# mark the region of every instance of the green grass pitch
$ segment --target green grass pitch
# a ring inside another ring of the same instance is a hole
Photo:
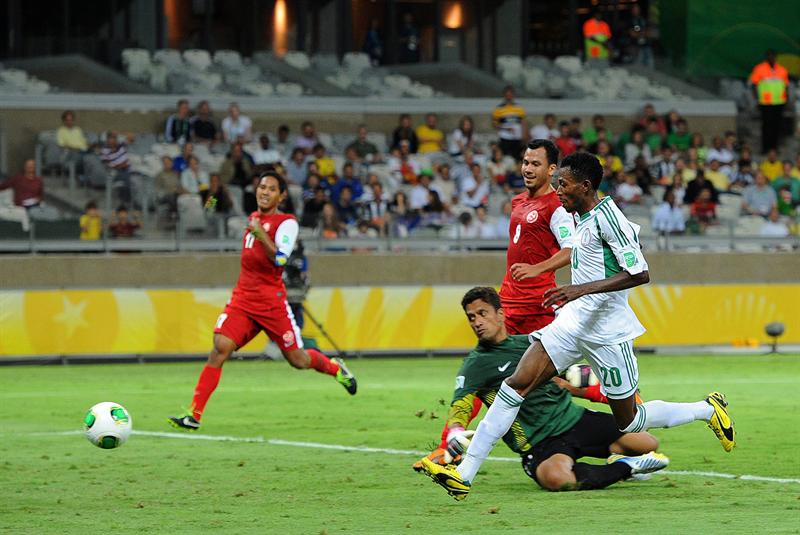
[[[15,533],[355,533],[638,533],[800,533],[800,483],[730,479],[698,475],[656,474],[650,481],[621,483],[600,491],[551,493],[538,489],[516,463],[487,461],[467,501],[455,502],[425,477],[410,470],[415,455],[318,449],[269,443],[270,439],[405,450],[426,450],[438,439],[459,361],[454,359],[351,360],[361,388],[353,399],[330,378],[311,371],[300,372],[281,362],[228,362],[219,387],[206,409],[202,435],[264,438],[263,442],[227,442],[135,435],[120,449],[105,452],[89,444],[82,435],[46,434],[79,429],[86,409],[98,401],[117,401],[131,411],[135,430],[173,432],[164,420],[188,402],[202,364],[85,365],[0,368],[0,532]],[[640,356],[641,387],[644,398],[686,401],[701,399],[713,388],[727,393],[738,430],[738,446],[731,455],[724,452],[710,430],[700,423],[655,432],[672,463],[668,470],[800,479],[800,358],[796,356],[729,357],[713,356],[680,357]],[[501,443],[492,455],[507,458],[513,454]]]

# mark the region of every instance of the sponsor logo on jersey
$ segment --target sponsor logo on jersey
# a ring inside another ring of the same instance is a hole
[[[591,232],[588,228],[582,233],[581,238],[581,245],[585,246],[589,246],[591,244],[592,238]]]
[[[623,255],[626,265],[626,267],[631,267],[637,263],[637,259],[635,253],[631,252],[625,252]]]
[[[295,336],[292,330],[288,330],[282,335],[283,343],[284,341],[284,346],[288,348],[289,347],[293,344],[295,340]]]
[[[504,364],[505,365],[499,366],[497,367],[498,371],[503,372],[510,366],[511,362],[512,361],[509,361]]]
[[[269,232],[269,231],[271,227],[271,223],[269,222],[262,224],[262,228],[266,231],[264,232]]]
[[[568,236],[569,236],[570,232],[568,228],[564,226],[560,226],[558,229],[559,235],[562,239]]]
[[[455,382],[455,387],[456,389],[463,388],[465,383],[465,376],[457,376]]]
[[[526,219],[527,223],[533,223],[537,221],[538,217],[538,212],[537,210],[533,210],[526,215]]]

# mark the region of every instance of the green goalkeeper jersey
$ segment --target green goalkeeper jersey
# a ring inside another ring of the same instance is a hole
[[[475,395],[488,406],[492,404],[503,380],[512,375],[523,354],[530,344],[527,335],[511,335],[499,344],[478,344],[463,361],[456,378],[456,386],[448,417],[448,425],[459,424],[466,428]],[[558,435],[572,428],[583,415],[584,409],[573,403],[571,395],[553,382],[549,381],[528,394],[522,404],[518,415],[503,440],[514,451],[521,454],[545,438]]]

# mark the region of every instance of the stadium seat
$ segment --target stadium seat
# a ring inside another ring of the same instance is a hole
[[[152,64],[149,69],[149,83],[150,87],[158,91],[163,92],[167,91],[167,79],[169,72],[169,70],[167,66],[163,64]]]
[[[567,72],[574,74],[580,72],[583,68],[583,64],[581,60],[578,56],[559,56],[555,58],[553,63],[555,66],[560,68]]]
[[[357,75],[366,70],[371,69],[371,64],[368,54],[361,52],[349,52],[344,55],[342,62],[342,67],[355,75]]]
[[[283,61],[295,68],[301,70],[306,70],[310,68],[311,64],[308,56],[305,52],[297,51],[289,51],[283,56]]]
[[[122,62],[128,76],[137,81],[148,81],[149,77],[149,71],[151,64],[150,54],[148,50],[137,48],[123,49],[121,56]]]
[[[266,82],[254,81],[255,82],[250,82],[244,86],[247,92],[254,95],[262,97],[268,97],[274,95],[274,88],[270,83]]]
[[[521,75],[523,68],[521,57],[514,55],[499,55],[496,59],[495,63],[498,73],[502,79],[510,83],[517,85],[521,82]]]
[[[275,92],[278,96],[295,97],[302,96],[303,92],[303,88],[300,84],[288,82],[282,82],[276,85]]]
[[[188,66],[204,71],[210,67],[212,63],[210,54],[207,50],[197,49],[190,49],[183,52],[183,59]]]
[[[206,226],[205,212],[204,212],[200,196],[196,194],[184,194],[178,196],[177,202],[179,219],[181,228],[185,231],[205,230]]]
[[[179,51],[174,49],[158,49],[153,55],[153,61],[158,62],[169,68],[179,68],[183,66],[183,60]]]
[[[0,191],[0,235],[5,239],[27,238],[26,232],[29,230],[29,219],[27,210],[25,208],[16,206],[13,201],[13,190],[10,188],[5,190]]]
[[[231,71],[238,71],[242,69],[243,63],[241,55],[238,51],[232,50],[218,50],[213,55],[213,62],[214,64]]]
[[[310,60],[311,64],[316,72],[324,75],[329,74],[336,73],[340,70],[340,66],[338,58],[336,54],[318,53],[313,56]]]
[[[758,216],[741,216],[736,222],[734,229],[734,234],[738,236],[746,236],[751,237],[760,235],[761,230],[765,223],[764,219]]]
[[[92,154],[88,154],[83,157],[84,172],[86,179],[87,185],[94,187],[101,188],[106,186],[108,175],[108,171],[106,167],[97,155]]]
[[[18,69],[4,69],[0,71],[0,79],[5,82],[12,85],[22,88],[26,85],[28,80],[28,76],[26,72],[22,70]]]

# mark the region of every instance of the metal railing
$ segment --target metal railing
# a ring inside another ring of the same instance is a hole
[[[180,220],[172,233],[157,237],[150,237],[117,239],[111,238],[105,232],[102,239],[93,241],[72,239],[48,239],[37,236],[37,222],[33,219],[26,235],[17,235],[17,239],[8,239],[0,235],[0,253],[32,254],[39,253],[107,253],[154,252],[238,252],[241,248],[241,238],[226,237],[224,219],[211,220],[207,233],[200,236],[192,236],[181,227]],[[301,235],[306,251],[331,253],[412,252],[429,252],[433,254],[475,251],[506,251],[508,241],[497,239],[479,239],[456,237],[411,237],[401,238],[389,236],[373,238],[349,238],[327,239],[317,235]],[[735,225],[729,223],[726,234],[719,233],[713,236],[686,236],[652,234],[639,236],[645,250],[700,252],[800,252],[800,236],[795,235],[784,238],[765,237],[737,234]],[[216,236],[207,236],[212,231]]]

